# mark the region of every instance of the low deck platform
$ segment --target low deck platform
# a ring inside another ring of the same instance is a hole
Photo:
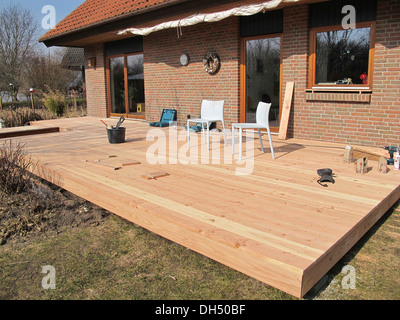
[[[223,134],[215,133],[210,155],[199,152],[197,162],[190,160],[185,152],[185,133],[183,128],[152,128],[146,123],[126,120],[123,125],[127,128],[125,144],[108,144],[105,126],[96,118],[81,118],[36,122],[35,126],[60,128],[60,132],[12,138],[24,142],[30,154],[39,160],[36,174],[140,226],[297,297],[303,297],[400,198],[400,172],[392,169],[386,174],[378,173],[377,162],[369,161],[369,173],[361,174],[355,172],[353,163],[344,163],[343,156],[345,145],[293,139],[282,141],[273,135],[273,140],[276,159],[272,160],[268,144],[268,137],[263,135],[266,154],[261,153],[257,138],[254,144],[254,157],[244,153],[244,162],[239,162],[224,147]],[[331,168],[336,176],[334,184],[328,183],[328,187],[319,186],[316,170],[321,168]],[[118,119],[103,119],[106,123],[115,124]]]

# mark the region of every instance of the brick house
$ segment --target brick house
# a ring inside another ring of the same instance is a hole
[[[178,125],[185,125],[187,114],[199,116],[201,99],[225,99],[225,119],[227,123],[253,121],[257,102],[266,100],[272,103],[270,118],[272,129],[277,132],[287,81],[295,81],[295,88],[289,124],[289,136],[299,138],[374,146],[400,145],[400,0],[272,0],[268,1],[246,0],[201,1],[185,0],[149,0],[145,1],[107,0],[87,0],[39,40],[48,46],[84,47],[88,115],[101,117],[118,116],[158,121],[163,108],[174,108],[178,110]],[[204,59],[207,53],[217,53],[220,60],[220,70],[213,75],[204,70]],[[220,17],[214,22],[192,23],[194,15],[198,13]],[[230,9],[247,10],[252,14],[246,16],[226,15]],[[172,28],[162,24],[179,20],[178,26]],[[187,65],[179,60],[184,53],[190,59]],[[258,4],[263,10],[254,11]],[[160,25],[160,30],[150,29]]]

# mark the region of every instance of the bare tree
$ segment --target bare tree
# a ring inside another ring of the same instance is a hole
[[[25,84],[22,89],[29,91],[29,87],[34,87],[39,97],[44,92],[46,92],[50,89],[54,91],[60,91],[67,94],[69,86],[78,76],[78,72],[76,71],[66,69],[61,66],[62,58],[65,52],[65,48],[59,48],[58,50],[48,51],[47,54],[43,52],[38,52],[29,58],[29,67],[27,70]]]
[[[4,8],[0,12],[0,91],[10,91],[13,100],[17,100],[18,93],[23,83],[26,69],[26,63],[33,50],[34,47],[37,42],[37,34],[40,26],[35,21],[30,11],[17,4],[13,4]]]

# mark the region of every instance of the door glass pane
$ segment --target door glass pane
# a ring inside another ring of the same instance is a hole
[[[270,119],[270,126],[276,127],[279,126],[280,85],[280,57],[281,37],[275,37],[273,38],[259,39],[246,41],[246,122],[251,123],[256,122],[256,110],[257,106],[260,101],[271,103]]]
[[[125,91],[124,68],[124,57],[119,57],[117,58],[110,58],[110,72],[111,104],[111,113],[126,114],[125,103]]]
[[[145,115],[145,105],[144,82],[143,54],[127,56],[128,87],[129,107],[129,113],[132,114]]]

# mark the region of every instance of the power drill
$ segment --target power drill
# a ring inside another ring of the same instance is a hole
[[[399,148],[390,146],[387,146],[383,148],[388,151],[390,155],[390,159],[387,159],[387,164],[390,165],[394,165],[394,153],[398,152]]]

